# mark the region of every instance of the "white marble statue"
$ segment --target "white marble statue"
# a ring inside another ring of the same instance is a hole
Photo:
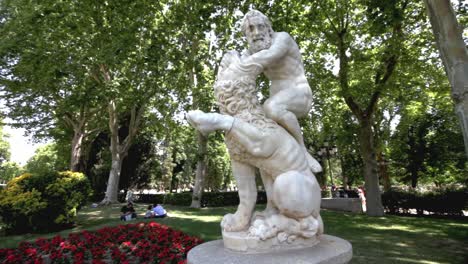
[[[243,29],[249,44],[249,50],[240,55],[235,51],[227,52],[222,59],[214,87],[217,101],[221,113],[205,113],[198,110],[189,112],[186,117],[190,124],[205,135],[216,130],[225,130],[225,139],[231,158],[233,171],[237,184],[240,201],[236,213],[225,215],[221,223],[224,243],[227,248],[242,251],[258,251],[290,245],[298,247],[310,246],[314,244],[318,235],[323,234],[323,224],[320,214],[320,204],[321,198],[320,187],[313,173],[321,171],[321,165],[306,151],[297,117],[307,114],[311,106],[311,91],[305,76],[298,46],[288,34],[283,32],[273,32],[270,21],[261,13],[255,10],[247,13],[243,23]],[[267,194],[267,206],[263,212],[254,212],[257,195],[255,176],[256,167],[260,170],[261,177]],[[262,107],[257,100],[256,79],[262,72],[271,80],[270,96]]]
[[[223,239],[204,243],[194,248],[188,253],[187,260],[188,264],[214,263],[221,261],[232,263],[320,263],[339,264],[348,263],[352,257],[352,247],[350,243],[339,238],[323,234],[324,227],[320,214],[321,190],[314,174],[322,170],[321,166],[306,150],[297,118],[307,114],[311,106],[311,91],[305,75],[298,46],[287,33],[273,31],[269,19],[258,11],[252,10],[244,16],[243,29],[250,48],[241,55],[235,51],[225,52],[219,68],[213,90],[221,113],[205,113],[199,110],[189,111],[186,117],[189,123],[204,135],[217,130],[225,131],[225,140],[231,159],[233,172],[237,184],[240,202],[235,213],[225,215],[221,223]],[[255,177],[258,168],[268,197],[266,208],[263,212],[254,212],[257,194]],[[270,96],[263,105],[258,102],[256,80],[263,72],[271,81]]]
[[[233,173],[237,182],[240,202],[236,212],[225,216],[221,224],[223,231],[223,236],[228,232],[245,231],[247,236],[263,241],[270,239],[276,239],[274,244],[285,243],[292,243],[298,238],[312,238],[323,233],[323,224],[319,213],[321,196],[320,187],[313,173],[303,148],[291,134],[266,115],[264,108],[257,102],[255,80],[263,69],[262,65],[254,63],[248,64],[242,62],[238,52],[232,51],[224,55],[217,77],[215,85],[215,94],[221,113],[205,113],[198,110],[187,113],[187,120],[198,130],[204,134],[217,130],[224,130],[226,134],[225,139],[231,157]],[[268,202],[265,211],[258,213],[253,213],[256,202],[257,194],[255,179],[255,168],[259,168],[267,195]]]

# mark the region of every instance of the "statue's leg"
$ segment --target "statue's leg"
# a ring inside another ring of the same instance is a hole
[[[258,214],[260,216],[267,217],[278,212],[273,200],[273,179],[270,173],[269,173],[264,170],[260,170],[260,172],[263,184],[264,185],[267,199],[267,202],[266,209],[262,212]]]
[[[300,145],[304,152],[313,173],[317,173],[322,171],[322,168],[319,162],[311,156],[305,146],[300,126],[297,118],[306,114],[310,108],[307,97],[301,97],[290,91],[294,90],[284,90],[279,92],[265,102],[263,107],[267,116],[268,117],[276,121],[292,135]]]
[[[256,203],[257,195],[257,191],[255,179],[255,168],[250,165],[236,161],[232,161],[232,165],[233,173],[235,177],[237,184],[240,202],[238,206],[237,211],[233,214],[229,214],[225,215],[222,221],[221,226],[224,231],[239,231],[246,230],[249,226],[253,211]]]

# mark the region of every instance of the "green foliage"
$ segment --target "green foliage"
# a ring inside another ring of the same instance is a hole
[[[41,232],[66,226],[72,224],[75,218],[77,210],[88,200],[92,192],[89,182],[82,173],[66,171],[41,174],[35,174],[27,173],[15,178],[8,183],[6,189],[0,191],[0,215],[9,229],[18,232],[32,231]]]
[[[468,188],[445,188],[423,193],[414,191],[391,190],[382,194],[383,205],[388,212],[394,214],[403,213],[401,214],[409,213],[410,208],[416,211],[419,215],[423,215],[424,211],[431,214],[438,215],[459,216],[463,216],[463,211],[468,209]]]
[[[126,189],[130,188],[137,189],[151,187],[152,180],[160,171],[160,164],[157,158],[157,138],[148,131],[143,131],[136,137],[135,142],[129,150],[128,156],[124,160],[122,167],[121,177],[119,185],[119,189]]]
[[[53,174],[54,171],[61,171],[67,169],[68,165],[69,155],[64,155],[64,153],[61,153],[59,149],[59,145],[55,143],[49,143],[49,144],[39,147],[35,152],[34,156],[29,159],[25,166],[25,170],[33,174],[45,175],[48,174]]]
[[[208,159],[207,173],[204,185],[204,187],[215,191],[226,188],[227,184],[231,183],[233,179],[230,158],[225,145],[224,141],[224,137],[221,133],[217,133],[209,137],[207,153]]]
[[[331,190],[329,189],[325,190],[322,190],[321,193],[321,197],[324,198],[331,198],[332,196]]]
[[[101,94],[89,80],[90,71],[89,62],[91,54],[87,52],[92,35],[85,30],[93,24],[83,7],[88,5],[82,2],[64,1],[59,2],[53,1],[21,1],[1,1],[2,18],[0,32],[3,37],[0,47],[0,66],[2,70],[0,76],[0,84],[5,94],[6,114],[14,121],[16,126],[24,127],[31,134],[35,137],[73,135],[73,122],[76,126],[82,118],[91,112],[91,108],[95,108]],[[85,120],[81,128],[88,127],[90,120]],[[99,114],[93,117],[100,118]]]
[[[449,91],[437,92],[428,92],[418,95],[427,101],[423,104],[418,101],[409,101],[400,111],[402,115],[400,122],[394,134],[390,143],[391,151],[391,159],[395,161],[395,166],[391,166],[392,172],[397,180],[403,183],[411,183],[411,187],[416,187],[420,183],[425,184],[434,183],[439,186],[448,184],[461,183],[466,184],[467,180],[468,166],[466,156],[464,152],[462,135],[451,103],[448,97],[443,97]]]
[[[198,108],[209,112],[217,110],[213,95],[213,84],[220,57],[228,49],[242,50],[246,44],[239,28],[243,12],[255,7],[271,18],[275,31],[287,31],[301,47],[305,71],[313,93],[313,107],[308,116],[301,120],[306,147],[316,152],[326,139],[339,148],[339,155],[332,171],[341,171],[351,184],[361,184],[363,180],[363,161],[359,154],[359,121],[345,103],[346,97],[352,97],[364,115],[372,114],[375,154],[386,153],[390,157],[389,172],[395,182],[409,183],[414,179],[421,183],[435,182],[440,185],[456,182],[466,183],[467,161],[457,146],[462,146],[459,127],[453,122],[448,83],[439,59],[422,2],[394,0],[330,1],[210,1],[206,2],[178,1],[41,1],[0,1],[0,86],[6,105],[6,114],[36,137],[47,136],[54,138],[57,146],[41,149],[27,165],[29,172],[44,173],[67,168],[73,131],[83,121],[82,133],[87,132],[82,144],[94,143],[89,148],[83,147],[82,166],[98,195],[104,191],[111,164],[108,131],[94,136],[106,126],[104,110],[111,98],[116,101],[121,140],[128,134],[130,108],[145,108],[141,130],[122,167],[120,189],[131,187],[148,187],[163,190],[185,189],[191,187],[198,158],[194,130],[182,120],[184,111]],[[222,135],[218,133],[210,135],[207,150],[207,171],[205,187],[212,190],[224,189],[232,180],[232,174]],[[0,164],[8,159],[9,153],[0,126]],[[268,82],[263,75],[258,82],[263,102],[268,96]],[[465,19],[466,5],[461,0],[458,6],[460,25]],[[395,57],[398,62],[395,68],[385,68]],[[17,173],[0,172],[3,180]],[[384,84],[379,83],[387,73],[392,76]],[[377,98],[375,106],[367,108],[372,98]],[[422,159],[418,159],[418,145],[423,151]],[[341,44],[345,55],[339,59]],[[399,119],[400,124],[395,131],[393,126]],[[10,163],[5,171],[16,168]],[[344,43],[338,43],[341,34]],[[412,130],[422,132],[407,134]]]
[[[192,200],[192,196],[191,193],[186,192],[184,193],[170,193],[163,195],[163,202],[161,203],[175,205],[188,206],[190,205]]]
[[[10,150],[10,145],[8,141],[7,140],[8,134],[7,134],[2,130],[4,129],[2,123],[3,121],[0,117],[0,166],[5,162],[9,160],[11,155]]]
[[[15,162],[7,161],[8,162],[3,162],[0,166],[0,181],[4,181],[7,182],[15,177],[20,175],[23,171],[23,169],[19,164]]]

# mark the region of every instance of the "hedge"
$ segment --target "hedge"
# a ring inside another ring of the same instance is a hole
[[[468,209],[468,188],[463,188],[461,189],[443,189],[431,192],[422,193],[413,191],[391,190],[382,194],[382,203],[387,213],[394,214],[406,214],[410,212],[410,210],[416,210],[418,215],[423,215],[425,212],[434,215],[459,216],[463,216],[463,211]]]
[[[450,189],[440,190],[433,192],[423,193],[395,190],[388,191],[382,194],[382,203],[387,213],[394,214],[408,214],[412,208],[420,215],[424,215],[424,211],[430,214],[438,215],[459,216],[463,216],[463,210],[468,210],[468,188],[462,189]],[[157,203],[184,206],[190,206],[192,199],[192,192],[185,192],[181,193],[151,194],[134,194],[134,202],[152,204]],[[239,204],[239,199],[238,192],[207,192],[203,193],[201,204],[202,207],[211,207],[234,206]],[[257,197],[257,204],[266,204],[266,193],[263,191],[259,191]],[[322,198],[331,197],[330,190],[326,190],[322,191]],[[348,197],[356,197],[355,193],[348,192]],[[119,199],[123,201],[125,195],[121,194]]]
[[[184,192],[182,193],[176,193],[154,194],[133,194],[133,202],[152,204],[158,203],[162,204],[166,204],[184,206],[190,206],[192,199],[192,192]],[[230,206],[234,206],[239,204],[239,199],[238,192],[233,191],[231,192],[204,192],[202,196],[201,205],[203,207],[215,207]],[[265,204],[267,200],[266,197],[266,193],[263,191],[258,191],[257,198],[257,204]],[[120,202],[124,200],[124,195],[120,194],[119,198]]]

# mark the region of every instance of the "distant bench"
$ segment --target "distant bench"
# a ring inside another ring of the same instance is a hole
[[[322,198],[321,201],[321,208],[334,210],[351,212],[356,213],[361,213],[363,212],[360,198]]]

